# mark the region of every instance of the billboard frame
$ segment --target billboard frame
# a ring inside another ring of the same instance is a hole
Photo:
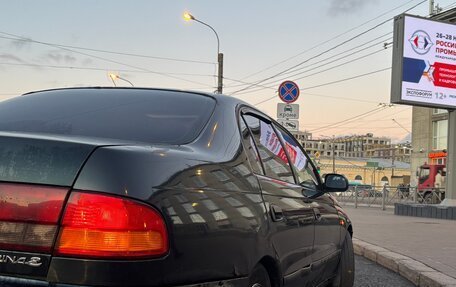
[[[391,88],[391,103],[432,108],[452,110],[456,110],[456,105],[454,106],[441,104],[425,103],[417,101],[404,100],[402,97],[403,67],[403,62],[405,39],[405,18],[409,17],[439,23],[452,25],[456,28],[456,24],[446,21],[432,19],[404,13],[399,15],[394,18],[394,31],[392,59]]]

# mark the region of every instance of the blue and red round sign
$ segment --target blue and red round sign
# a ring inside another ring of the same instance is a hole
[[[278,92],[279,96],[280,99],[284,102],[289,104],[295,102],[298,98],[300,93],[299,88],[297,84],[291,81],[283,81],[279,86]]]

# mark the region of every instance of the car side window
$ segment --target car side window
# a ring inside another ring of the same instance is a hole
[[[287,133],[286,133],[282,127],[274,125],[278,132],[281,138],[284,143],[294,170],[297,177],[300,185],[307,187],[311,189],[317,189],[318,184],[318,180],[307,157],[297,141]]]
[[[288,182],[293,183],[295,182],[287,157],[279,138],[271,125],[251,115],[242,115],[246,123],[250,130],[259,153],[264,169],[266,176]]]
[[[254,143],[251,135],[242,117],[240,117],[239,121],[240,125],[240,129],[242,138],[248,159],[252,168],[253,172],[259,174],[263,174],[263,169],[262,169],[260,160],[259,155]]]

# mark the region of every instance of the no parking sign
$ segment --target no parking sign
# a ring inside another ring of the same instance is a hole
[[[298,98],[300,93],[299,88],[297,84],[291,81],[284,81],[279,85],[278,94],[280,99],[284,102],[289,104],[295,102]]]

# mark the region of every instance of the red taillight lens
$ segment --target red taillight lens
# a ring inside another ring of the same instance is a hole
[[[71,194],[66,207],[58,240],[55,251],[57,255],[67,255],[81,257],[124,258],[129,257],[134,258],[141,257],[160,256],[168,253],[168,238],[164,220],[158,212],[150,206],[131,200],[112,196],[76,191]]]
[[[47,253],[52,251],[51,250],[57,230],[57,225],[59,218],[68,189],[64,188],[50,187],[36,185],[0,183],[0,249],[23,251],[43,252]]]

